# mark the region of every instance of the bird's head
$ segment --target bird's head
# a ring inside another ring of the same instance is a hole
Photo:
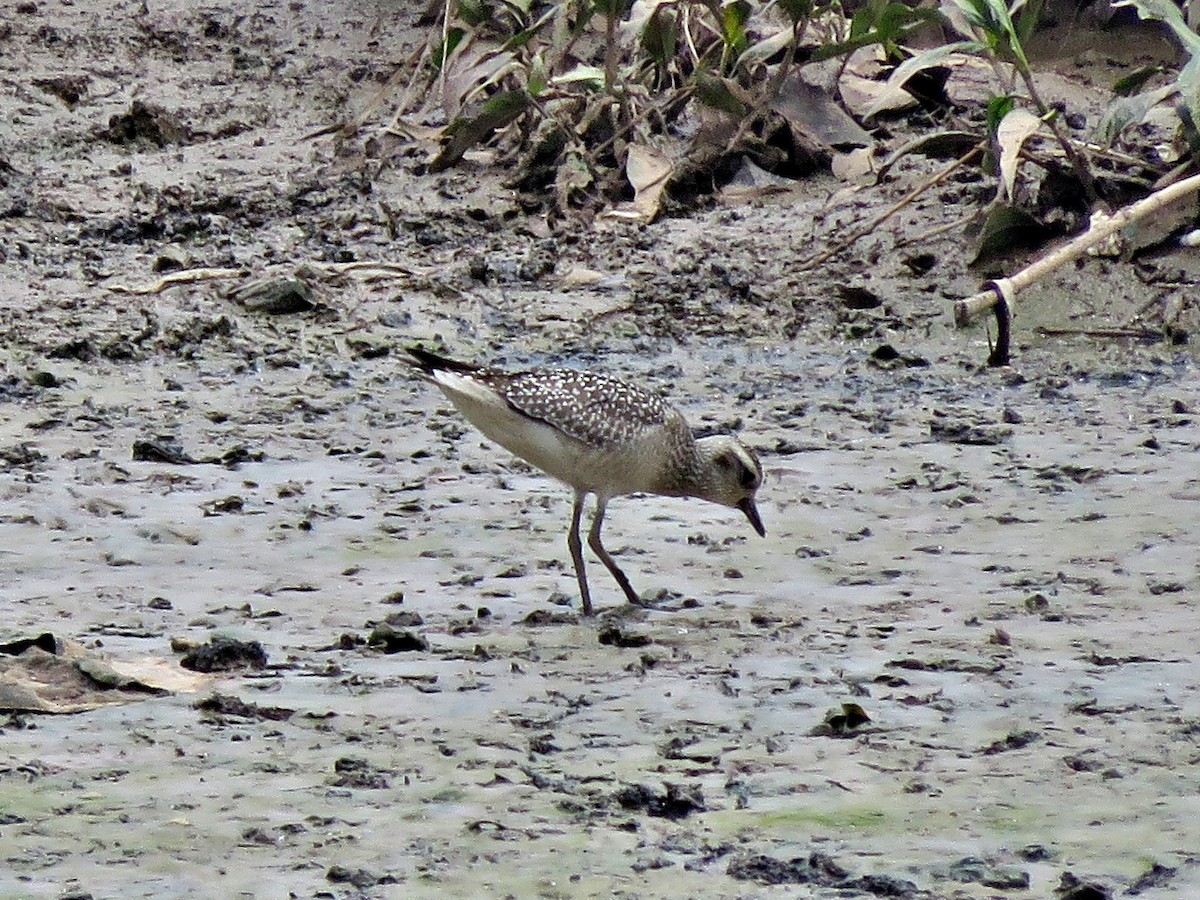
[[[728,436],[712,436],[697,440],[697,449],[709,464],[703,486],[702,496],[706,499],[742,511],[759,536],[765,536],[765,531],[755,503],[755,496],[763,480],[762,466],[753,451],[736,439]]]

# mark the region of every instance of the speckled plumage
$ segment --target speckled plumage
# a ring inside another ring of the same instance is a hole
[[[762,480],[762,468],[752,451],[731,437],[718,436],[695,440],[682,414],[656,394],[600,373],[560,368],[513,372],[470,365],[415,347],[408,352],[424,379],[438,386],[468,420],[495,442],[575,489],[575,502],[568,542],[575,568],[585,614],[592,612],[579,534],[584,497],[590,492],[598,497],[588,542],[632,603],[638,599],[628,580],[601,544],[600,533],[606,504],[612,497],[635,493],[698,497],[742,510],[758,533],[765,533],[753,499]]]
[[[672,409],[658,396],[606,375],[570,369],[542,369],[537,371],[498,376],[487,370],[478,374],[482,380],[496,388],[510,405],[525,415],[545,422],[593,447],[609,449],[636,439],[648,429],[665,426]]]

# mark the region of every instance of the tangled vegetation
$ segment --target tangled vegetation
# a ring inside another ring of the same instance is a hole
[[[1112,103],[1093,129],[1073,124],[1070,110],[1044,101],[1026,48],[1042,17],[1042,0],[947,0],[938,8],[893,0],[869,0],[850,6],[834,0],[447,0],[427,9],[428,41],[406,74],[409,81],[385,130],[397,138],[429,143],[429,171],[446,170],[469,158],[505,166],[513,186],[538,197],[553,216],[601,215],[649,222],[670,202],[688,203],[741,176],[775,186],[825,168],[857,184],[882,179],[899,158],[915,152],[951,161],[924,186],[928,187],[963,165],[979,166],[996,187],[993,200],[974,214],[981,255],[1080,229],[1097,207],[1118,207],[1186,175],[1200,152],[1200,40],[1170,0],[1125,0],[1115,5],[1164,24],[1183,50],[1186,61],[1175,73],[1158,67],[1136,71],[1114,86]],[[987,72],[988,92],[974,107],[951,101],[945,87],[963,65]],[[1177,113],[1177,141],[1140,142],[1136,126],[1163,104]],[[886,153],[877,132],[902,119],[917,136]]]

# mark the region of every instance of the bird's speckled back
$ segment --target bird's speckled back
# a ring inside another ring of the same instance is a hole
[[[513,408],[524,415],[544,422],[596,449],[613,449],[638,440],[651,431],[669,425],[674,410],[657,395],[603,374],[567,369],[544,369],[533,372],[508,373],[485,369],[474,373],[475,377],[496,389]]]

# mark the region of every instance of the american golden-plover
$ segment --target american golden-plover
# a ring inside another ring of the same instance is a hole
[[[487,437],[539,469],[573,488],[575,495],[568,540],[585,616],[593,613],[579,532],[586,495],[595,494],[596,504],[587,543],[611,573],[631,603],[639,600],[628,579],[600,541],[606,504],[614,497],[637,493],[699,498],[741,510],[760,537],[766,534],[754,500],[762,481],[762,468],[753,451],[731,436],[713,436],[695,439],[682,414],[654,393],[600,373],[552,367],[512,373],[445,358],[415,346],[407,351],[423,379],[439,387],[461,413]]]

